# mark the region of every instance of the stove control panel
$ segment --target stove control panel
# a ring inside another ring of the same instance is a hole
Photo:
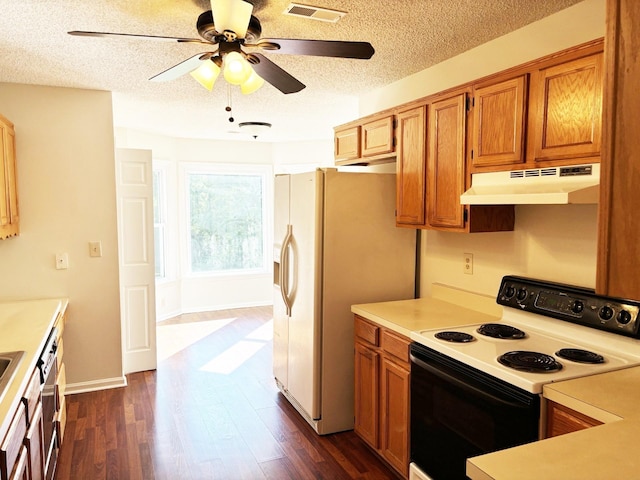
[[[574,286],[515,276],[504,276],[497,297],[497,303],[506,306],[571,322],[640,339],[640,302],[596,295],[593,290]]]

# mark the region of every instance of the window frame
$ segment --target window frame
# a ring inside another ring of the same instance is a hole
[[[245,164],[241,165],[202,163],[186,163],[182,165],[183,175],[183,188],[184,228],[185,256],[184,260],[185,276],[192,277],[234,277],[254,275],[264,275],[270,272],[270,267],[272,263],[272,248],[270,248],[273,226],[273,174],[271,165],[263,165]],[[263,255],[262,266],[250,269],[238,269],[219,271],[192,271],[191,235],[190,188],[190,175],[200,175],[233,175],[261,177],[262,187],[262,214],[263,228],[262,241]]]

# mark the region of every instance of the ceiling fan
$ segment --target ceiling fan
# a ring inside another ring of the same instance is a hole
[[[253,93],[266,81],[285,94],[295,93],[303,89],[305,85],[263,55],[259,51],[274,53],[361,59],[369,59],[375,53],[373,48],[369,42],[292,39],[261,39],[262,28],[259,20],[252,15],[253,5],[243,0],[211,0],[211,9],[200,14],[196,23],[197,30],[202,39],[119,33],[80,31],[69,31],[69,35],[99,37],[131,37],[156,40],[173,41],[180,43],[194,43],[218,47],[214,50],[197,54],[150,78],[153,81],[169,81],[189,73],[206,88],[210,90],[221,70],[226,81],[240,86],[243,93]],[[248,54],[245,49],[252,50]]]

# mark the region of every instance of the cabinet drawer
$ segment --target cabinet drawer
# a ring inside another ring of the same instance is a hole
[[[56,405],[60,405],[66,393],[66,370],[63,362],[56,378],[55,388],[56,394]]]
[[[56,432],[59,443],[62,444],[64,436],[66,424],[67,414],[66,405],[66,401],[64,397],[61,397],[61,402],[59,405],[59,410],[55,415],[54,420],[56,428]]]
[[[7,433],[0,446],[0,469],[6,478],[7,474],[13,472],[19,457],[27,429],[26,418],[26,408],[22,401],[18,406],[17,410],[10,425]]]
[[[379,338],[379,327],[368,322],[361,318],[362,317],[355,316],[355,338],[368,343],[375,346],[378,346]]]
[[[36,408],[40,401],[40,396],[41,392],[40,387],[40,372],[36,369],[33,373],[26,388],[23,398],[26,403],[26,418],[27,424],[31,425]]]
[[[55,324],[54,322],[54,327],[57,328],[57,337],[58,341],[60,341],[63,335],[65,324],[66,319],[64,313],[60,313],[56,319]]]
[[[387,330],[383,330],[381,337],[381,346],[384,352],[387,353],[408,364],[409,362],[409,347],[410,341]]]
[[[59,371],[62,367],[64,351],[64,342],[62,338],[61,337],[58,341],[57,350],[56,352],[57,368]]]

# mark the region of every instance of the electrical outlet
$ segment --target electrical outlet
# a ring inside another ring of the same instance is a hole
[[[473,254],[471,253],[464,253],[463,256],[463,272],[466,274],[472,275],[473,273]]]

